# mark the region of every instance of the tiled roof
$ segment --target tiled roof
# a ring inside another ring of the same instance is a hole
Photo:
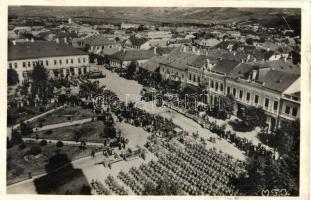
[[[196,60],[198,55],[193,54],[191,53],[181,52],[180,49],[182,48],[178,48],[173,51],[162,61],[161,60],[161,64],[167,65],[174,68],[181,70],[186,70],[188,67],[188,65]]]
[[[218,62],[217,63],[212,69],[214,71],[223,73],[228,74],[237,66],[240,62],[233,60],[225,59],[223,59]]]
[[[130,61],[141,60],[145,60],[149,59],[154,56],[154,55],[153,51],[145,50],[121,50],[109,56],[110,58],[119,60],[124,61]]]
[[[172,52],[175,48],[167,47],[156,47],[156,54],[162,56],[162,55],[166,55]],[[150,48],[150,50],[154,50],[155,47],[151,47],[153,48]]]
[[[102,35],[95,35],[90,37],[89,37],[85,39],[85,44],[88,45],[93,46],[108,45],[112,45],[116,43],[114,40],[110,40],[105,37]]]
[[[288,87],[298,79],[300,75],[279,71],[274,70],[270,70],[265,76],[258,80],[264,82],[264,87],[267,88],[281,92],[285,91]]]
[[[270,89],[281,92],[283,92],[297,80],[300,76],[300,74],[290,72],[285,70],[280,70],[279,68],[271,66],[271,61],[267,61],[269,62],[258,62],[246,63],[242,63],[235,67],[228,75],[229,78],[235,79],[239,77],[246,79],[247,79],[249,75],[252,71],[254,69],[258,69],[258,81],[264,83],[262,87]],[[282,62],[281,60],[280,63]]]
[[[8,60],[16,60],[27,59],[38,58],[49,57],[62,56],[83,55],[87,55],[87,53],[75,48],[70,45],[60,42],[61,43],[42,41],[37,41],[33,42],[16,43],[16,45],[10,44],[9,43],[8,50]]]
[[[272,68],[277,71],[281,71],[294,74],[301,74],[301,70],[299,66],[295,65],[289,61],[285,62],[285,61],[281,59],[279,60],[268,61],[262,62],[257,62],[257,64],[263,66],[267,66],[271,68]]]
[[[159,63],[165,58],[162,56],[155,56],[153,57],[142,65],[141,67],[144,69],[148,70],[148,71],[152,72],[157,71],[155,70],[159,67]]]

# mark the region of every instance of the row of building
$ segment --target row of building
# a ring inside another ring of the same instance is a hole
[[[220,54],[216,57],[205,55],[200,55],[192,51],[189,51],[185,48],[178,48],[159,62],[159,71],[164,79],[169,79],[179,81],[183,84],[189,84],[197,86],[201,86],[207,90],[208,94],[204,103],[211,105],[215,104],[218,100],[220,96],[224,96],[228,94],[232,94],[240,105],[262,107],[268,117],[267,122],[271,131],[282,125],[282,123],[295,120],[299,118],[300,110],[300,67],[284,60],[263,61],[249,62],[242,62],[233,58],[236,56],[222,58]]]

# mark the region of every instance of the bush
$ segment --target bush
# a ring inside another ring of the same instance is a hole
[[[47,141],[45,140],[41,140],[40,145],[42,146],[46,146],[47,145]]]
[[[254,128],[254,127],[250,125],[245,123],[246,122],[242,121],[234,120],[236,121],[231,121],[230,120],[229,125],[231,125],[234,131],[243,132],[248,132],[253,130]]]
[[[58,141],[56,144],[57,147],[60,148],[64,146],[63,142],[62,141]]]
[[[26,148],[26,144],[25,143],[21,143],[18,147],[21,151],[22,150]]]
[[[51,130],[49,130],[45,132],[46,135],[50,135],[54,132]]]
[[[35,146],[31,147],[31,148],[28,153],[30,155],[34,155],[35,156],[41,153],[42,153],[42,149],[38,146]]]
[[[17,114],[16,110],[8,110],[7,115],[7,124],[10,125],[16,123],[16,122],[18,118],[18,112]]]

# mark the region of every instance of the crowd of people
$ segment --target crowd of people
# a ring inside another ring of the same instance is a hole
[[[108,175],[105,181],[105,182],[111,191],[113,191],[115,194],[120,195],[128,195],[128,191],[122,186],[120,186],[114,178],[113,176],[109,175]]]
[[[230,182],[230,178],[236,177],[243,171],[244,163],[240,161],[236,161],[227,155],[220,154],[212,150],[207,150],[204,146],[187,142],[186,141],[184,150],[176,146],[172,143],[168,141],[163,141],[162,145],[167,151],[164,153],[155,154],[159,157],[157,161],[152,160],[147,164],[143,164],[137,168],[135,167],[131,168],[128,173],[121,172],[118,177],[136,193],[134,194],[142,194],[146,185],[149,184],[156,186],[165,178],[178,185],[182,191],[181,196],[182,194],[197,195],[237,195],[238,192]]]
[[[216,134],[221,138],[225,139],[231,143],[234,143],[236,147],[243,151],[245,151],[247,156],[253,156],[257,158],[258,156],[262,156],[268,159],[275,159],[275,153],[270,150],[266,148],[259,143],[258,145],[254,145],[251,141],[245,138],[242,138],[236,135],[236,133],[229,131],[231,130],[225,131],[226,126],[224,125],[219,125],[215,122],[209,120],[208,117],[201,117],[198,115],[189,114],[186,109],[182,109],[179,107],[177,107],[172,104],[166,104],[166,106],[192,119],[196,122],[202,125],[202,127],[209,129],[211,132]]]

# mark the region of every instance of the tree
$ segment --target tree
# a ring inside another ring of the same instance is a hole
[[[105,136],[109,137],[110,138],[115,138],[116,136],[116,132],[117,134],[116,128],[113,126],[105,126],[104,128],[104,132]]]
[[[257,108],[252,106],[250,107],[245,107],[245,117],[244,115],[243,119],[246,123],[247,124],[253,127],[257,127],[255,126],[261,127],[265,127],[266,125],[266,120],[267,118],[265,113],[263,109],[259,107],[260,108]]]
[[[247,38],[245,42],[249,45],[253,45],[253,39],[251,38]]]
[[[225,113],[229,114],[229,119],[231,115],[235,109],[236,105],[236,102],[234,96],[231,94],[227,94],[223,99],[223,109],[227,112]]]
[[[48,80],[48,72],[46,68],[44,67],[42,63],[38,62],[37,63],[36,65],[35,65],[31,75],[33,82],[31,89],[32,89],[32,94],[34,98],[36,95],[44,102],[42,103],[46,103],[48,98],[53,96],[53,87],[51,84]]]
[[[128,66],[127,69],[127,77],[132,79],[136,71],[137,66],[137,62],[132,61]]]
[[[58,141],[56,144],[57,147],[60,148],[64,146],[63,142],[62,141]]]
[[[80,190],[80,194],[83,195],[90,195],[91,193],[91,187],[87,185],[83,184],[83,185]]]
[[[87,80],[83,82],[83,83],[79,85],[80,89],[80,90],[79,94],[81,98],[82,97],[88,98],[92,97],[97,94],[101,94],[104,90],[105,86],[101,86],[99,85],[99,81],[93,81]]]
[[[31,148],[28,152],[29,155],[34,155],[35,156],[41,153],[42,153],[42,151],[40,147],[38,146],[35,146],[31,147]]]
[[[264,189],[273,190],[271,189],[279,188],[286,189],[290,196],[295,196],[299,195],[299,159],[300,129],[300,125],[299,121],[294,121],[296,122],[284,124],[279,130],[278,128],[276,135],[278,140],[277,145],[278,152],[280,155],[280,159],[276,160],[271,160],[268,158],[254,159],[250,159],[245,169],[246,169],[247,173],[242,175],[237,179],[233,180],[233,184],[237,186],[240,192],[247,195],[256,195]]]
[[[16,85],[19,81],[18,79],[18,75],[16,71],[17,70],[12,69],[8,69],[7,74],[7,80],[8,86]]]

